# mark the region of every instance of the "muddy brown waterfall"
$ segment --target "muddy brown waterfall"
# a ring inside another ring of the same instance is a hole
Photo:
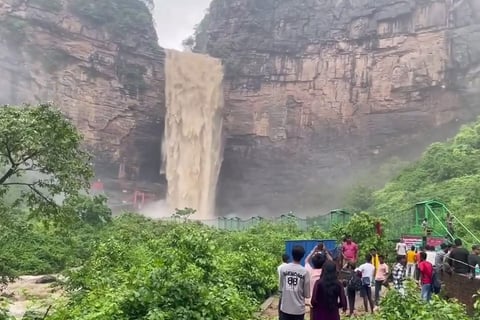
[[[165,134],[162,145],[163,169],[166,175],[168,185],[167,198],[168,207],[172,212],[177,208],[181,209],[188,207],[197,210],[196,219],[208,219],[215,216],[215,205],[216,187],[223,155],[222,140],[223,110],[224,101],[223,90],[223,67],[220,61],[207,56],[191,53],[168,50],[166,56],[165,74],[166,78],[166,105]]]

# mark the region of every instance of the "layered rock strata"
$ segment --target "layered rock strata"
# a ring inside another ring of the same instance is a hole
[[[293,209],[301,213],[313,208],[324,211],[336,205],[341,191],[368,168],[373,168],[393,155],[415,158],[427,144],[451,135],[460,124],[475,118],[480,113],[478,107],[466,98],[478,92],[480,5],[479,0],[408,0],[404,1],[382,0],[344,0],[332,1],[298,0],[229,1],[213,0],[208,14],[197,29],[195,50],[224,59],[229,80],[226,90],[226,129],[229,134],[221,177],[219,202],[226,210],[238,212],[261,208],[275,212]]]
[[[109,7],[112,1],[74,0],[0,0],[0,100],[0,104],[35,103],[41,101],[53,101],[68,116],[84,135],[88,146],[94,151],[97,170],[103,176],[158,180],[160,164],[160,143],[163,135],[164,95],[164,53],[158,46],[150,12],[142,1],[134,0],[119,0],[115,10]]]

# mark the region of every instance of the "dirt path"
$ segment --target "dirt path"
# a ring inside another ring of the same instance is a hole
[[[278,297],[275,297],[270,305],[262,314],[262,318],[267,320],[274,320],[278,319],[278,304],[279,302]],[[365,313],[363,303],[363,299],[359,296],[358,292],[357,294],[355,304],[356,310],[356,314],[358,315],[362,315]],[[305,314],[305,319],[309,319],[310,315],[308,311],[306,315]],[[385,290],[386,289],[382,290],[382,295],[387,291]],[[342,318],[349,318],[343,315],[342,315]]]
[[[44,276],[22,276],[13,283],[10,283],[3,293],[3,295],[9,297],[11,303],[9,307],[10,313],[12,315],[19,319],[21,319],[27,310],[43,312],[47,310],[48,306],[52,304],[54,300],[59,298],[61,296],[62,292],[51,283],[38,283]]]

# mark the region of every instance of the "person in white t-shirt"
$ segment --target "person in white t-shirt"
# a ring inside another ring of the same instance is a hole
[[[375,271],[375,267],[372,263],[372,256],[368,253],[365,258],[365,263],[356,268],[355,271],[361,273],[362,283],[362,287],[360,291],[360,296],[363,298],[365,311],[368,312],[368,303],[370,306],[372,314],[374,311],[374,302],[372,297],[371,284],[373,283]]]
[[[282,264],[278,266],[277,270],[279,278],[279,283],[281,280],[281,268],[286,265],[287,265],[290,259],[289,255],[285,253],[285,254],[282,255]],[[278,310],[278,311],[280,315],[280,310],[281,292],[280,294]],[[281,288],[281,283],[279,289],[280,290]]]
[[[279,278],[280,280],[280,269],[289,262],[290,258],[288,254],[283,254],[282,257],[282,264],[278,266],[277,270]]]
[[[396,248],[397,256],[406,257],[407,249],[407,247],[402,238],[396,245]]]
[[[435,263],[437,252],[436,252],[434,247],[432,246],[426,246],[426,255],[427,253],[426,261],[430,262],[433,265],[435,265]]]

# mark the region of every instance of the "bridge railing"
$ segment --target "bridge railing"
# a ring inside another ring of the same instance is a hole
[[[253,217],[246,219],[242,219],[237,217],[233,218],[222,217],[218,217],[214,219],[203,220],[193,219],[188,219],[191,220],[198,221],[207,225],[221,229],[236,231],[244,230],[256,225],[264,221],[269,222],[286,222],[295,223],[300,229],[305,230],[314,227],[319,227],[326,230],[337,222],[328,215],[323,215],[321,216],[304,218],[295,216],[294,214],[287,214],[276,217],[265,218],[263,217]],[[162,220],[182,222],[183,218],[170,217],[162,219]]]

